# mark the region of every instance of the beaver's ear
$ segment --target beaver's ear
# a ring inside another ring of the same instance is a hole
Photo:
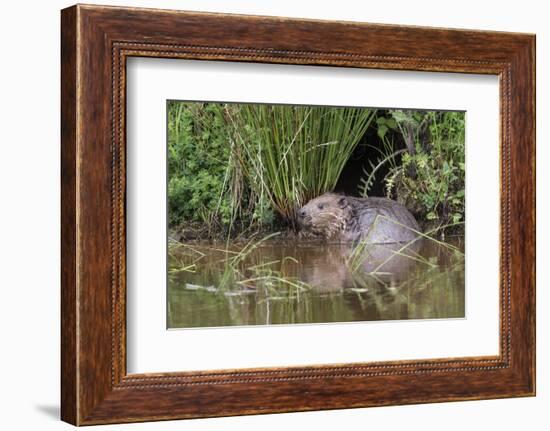
[[[346,197],[344,196],[343,196],[339,198],[337,202],[339,207],[343,209],[344,208],[348,206],[348,201]]]

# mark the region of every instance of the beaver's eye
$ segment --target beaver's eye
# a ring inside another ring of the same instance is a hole
[[[322,210],[324,208],[324,204],[318,204],[318,209]]]

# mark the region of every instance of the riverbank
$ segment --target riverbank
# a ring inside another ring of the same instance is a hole
[[[300,231],[284,225],[283,223],[267,226],[228,230],[222,227],[215,227],[199,222],[188,222],[168,229],[168,239],[183,243],[207,242],[214,243],[223,243],[229,240],[232,242],[246,242],[255,239],[260,239],[276,232],[278,234],[272,241],[302,241],[324,243],[322,239],[310,233],[304,231]],[[421,231],[436,239],[445,241],[450,238],[460,238],[464,237],[465,233],[464,223],[459,223],[454,226],[448,226],[444,229],[438,228],[439,224],[433,221],[419,221]]]

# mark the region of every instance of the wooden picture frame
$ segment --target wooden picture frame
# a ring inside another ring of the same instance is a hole
[[[535,35],[386,25],[127,8],[77,5],[62,11],[61,41],[62,203],[62,235],[61,416],[64,421],[79,425],[375,406],[525,396],[535,395]],[[125,64],[130,56],[334,66],[399,70],[455,72],[499,75],[500,81],[501,218],[500,225],[500,355],[494,356],[237,370],[143,374],[126,374],[125,270]]]

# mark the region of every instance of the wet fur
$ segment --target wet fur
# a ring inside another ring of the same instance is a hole
[[[309,202],[298,211],[304,215],[300,219],[301,226],[306,230],[325,239],[343,242],[351,242],[359,240],[366,240],[372,243],[384,243],[407,242],[415,239],[420,229],[416,221],[407,208],[395,201],[384,198],[360,198],[329,193],[325,193]]]

